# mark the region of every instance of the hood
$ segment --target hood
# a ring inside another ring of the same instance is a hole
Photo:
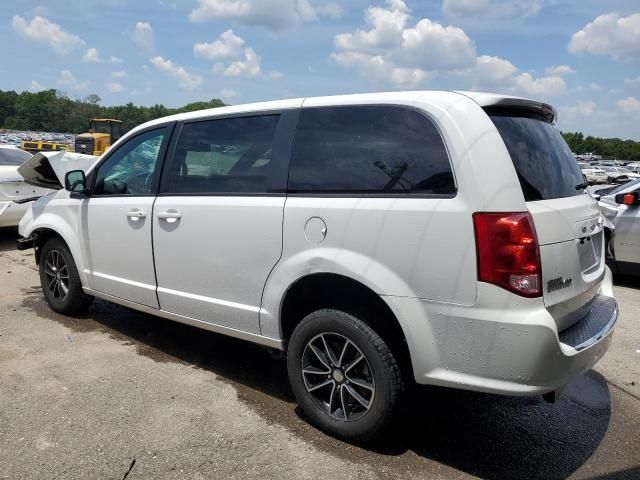
[[[25,182],[36,186],[58,190],[63,188],[66,173],[73,170],[83,170],[86,174],[95,165],[100,157],[91,155],[86,155],[62,151],[55,152],[41,152],[35,155],[24,163],[18,169],[18,173],[23,177]]]
[[[0,182],[18,182],[23,181],[22,177],[18,172],[18,166],[0,166]]]

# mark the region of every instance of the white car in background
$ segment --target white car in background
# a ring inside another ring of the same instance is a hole
[[[625,183],[631,180],[640,178],[640,174],[633,173],[632,171],[624,167],[605,166],[601,168],[606,172],[607,179],[607,183]]]
[[[32,154],[12,145],[0,145],[0,227],[6,227],[17,226],[24,213],[28,208],[28,203],[17,203],[15,202],[34,197],[39,197],[52,191],[41,187],[27,184],[17,170],[20,165],[32,157]]]
[[[584,166],[580,165],[581,170],[586,179],[587,182],[591,184],[607,184],[608,178],[606,172],[600,168],[596,167],[588,166]]]
[[[0,227],[17,226],[32,201],[55,191],[59,188],[58,182],[50,180],[51,176],[59,175],[63,177],[67,170],[81,170],[88,169],[95,164],[99,157],[62,151],[41,152],[34,155],[14,146],[8,146],[0,145]]]

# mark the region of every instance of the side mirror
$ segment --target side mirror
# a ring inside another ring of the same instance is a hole
[[[83,198],[88,196],[89,192],[86,186],[86,179],[84,171],[80,170],[75,170],[65,173],[65,189],[71,192],[71,198]]]
[[[618,204],[630,206],[636,206],[640,205],[640,198],[638,192],[633,192],[629,193],[623,193],[615,195],[615,202]]]

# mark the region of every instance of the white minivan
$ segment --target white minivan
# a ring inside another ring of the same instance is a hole
[[[374,437],[390,424],[403,393],[412,382],[510,395],[540,395],[550,400],[569,382],[590,368],[607,352],[618,313],[610,273],[604,263],[603,220],[569,148],[553,125],[556,115],[551,106],[527,99],[484,93],[421,91],[310,98],[225,107],[176,115],[143,124],[122,137],[91,169],[70,171],[60,182],[65,188],[34,203],[21,222],[19,248],[34,247],[44,295],[53,311],[70,315],[84,311],[94,296],[138,310],[285,351],[290,382],[297,401],[311,422],[338,437],[362,441]],[[41,164],[31,171],[55,171]]]

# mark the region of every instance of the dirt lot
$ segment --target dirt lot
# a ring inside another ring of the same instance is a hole
[[[421,387],[406,415],[410,421],[376,445],[365,449],[332,439],[307,425],[296,407],[287,384],[284,360],[252,345],[96,301],[86,319],[71,319],[50,313],[42,297],[32,253],[14,250],[15,230],[0,230],[0,478],[76,478],[80,479],[207,478],[439,478],[640,479],[640,280],[617,279],[616,293],[620,303],[621,316],[610,352],[593,370],[568,387],[560,402],[550,406],[538,398],[519,399]]]

